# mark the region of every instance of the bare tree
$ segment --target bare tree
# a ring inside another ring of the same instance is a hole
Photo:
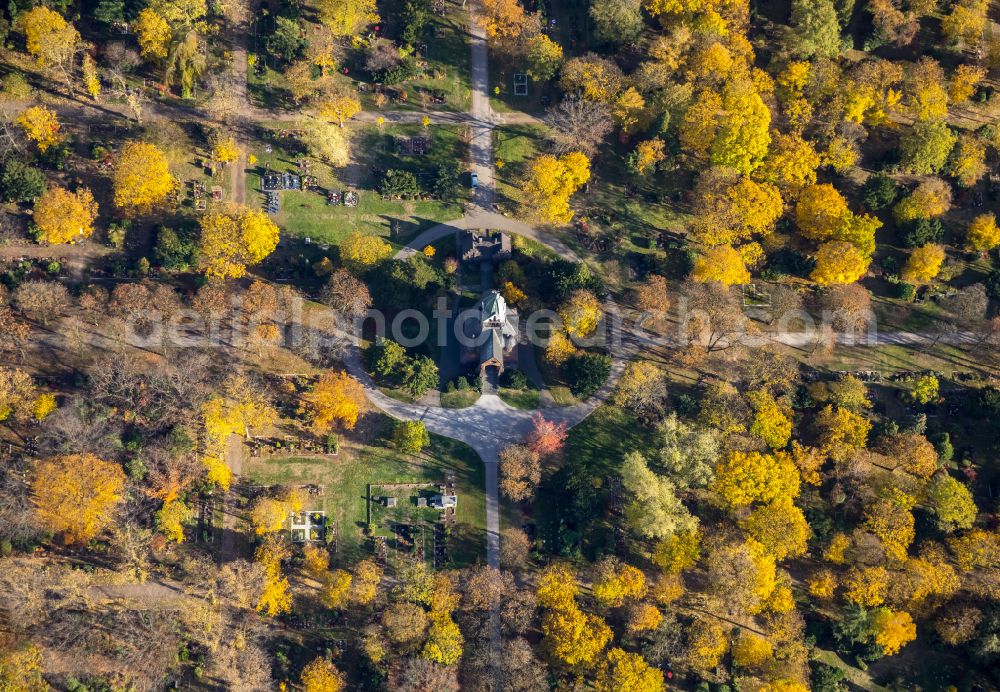
[[[439,692],[456,692],[460,689],[454,667],[440,665],[422,658],[407,658],[392,677],[391,688],[403,692],[423,692],[427,690],[435,690]]]
[[[64,310],[70,305],[70,299],[68,291],[62,284],[53,281],[31,280],[20,285],[14,292],[14,302],[18,309],[30,318],[46,324],[52,319],[61,315]]]
[[[368,288],[363,281],[356,278],[345,269],[339,269],[332,273],[322,291],[322,300],[331,307],[350,318],[357,318],[363,316],[371,306],[372,302]]]
[[[847,285],[835,286],[826,289],[821,297],[821,304],[824,310],[830,313],[832,327],[837,331],[857,333],[865,331],[874,317],[870,292],[860,284],[855,283]]]
[[[611,133],[613,126],[610,110],[606,104],[585,100],[576,96],[567,96],[558,104],[547,109],[543,120],[551,127],[549,137],[556,152],[561,154],[570,151],[581,151],[589,156],[593,155],[601,141]]]
[[[740,302],[731,288],[714,281],[703,283],[692,283],[688,285],[686,292],[687,303],[681,317],[685,332],[684,336],[692,342],[702,342],[706,352],[724,350],[741,344],[752,328]]]
[[[61,406],[46,418],[41,429],[37,443],[40,455],[45,456],[82,452],[88,452],[103,458],[111,457],[118,452],[120,445],[121,425],[117,420],[106,416],[82,399],[75,399]]]

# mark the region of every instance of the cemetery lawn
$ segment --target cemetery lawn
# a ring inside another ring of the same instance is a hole
[[[339,456],[333,457],[307,457],[271,459],[251,458],[244,461],[245,474],[253,483],[265,485],[292,485],[315,484],[324,488],[324,496],[311,500],[323,506],[305,506],[306,511],[325,509],[328,517],[338,525],[337,560],[349,564],[371,554],[371,546],[363,533],[368,521],[367,484],[445,482],[448,472],[454,473],[458,498],[457,519],[450,546],[453,564],[469,564],[485,556],[485,499],[483,466],[475,452],[464,443],[431,434],[431,444],[420,455],[410,455],[381,446],[359,446],[342,442]]]

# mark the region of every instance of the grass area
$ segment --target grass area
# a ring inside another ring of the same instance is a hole
[[[531,125],[514,125],[498,127],[493,131],[494,156],[497,161],[503,161],[503,166],[496,169],[496,185],[499,202],[507,206],[517,206],[521,201],[520,181],[527,172],[527,163],[540,152],[545,132],[544,128]]]
[[[388,99],[385,108],[395,110],[433,110],[467,111],[471,104],[471,79],[468,25],[468,11],[459,0],[444,0],[445,12],[439,16],[430,12],[424,36],[414,45],[417,74],[404,82],[381,89]],[[282,70],[266,53],[266,37],[272,29],[272,17],[262,17],[251,40],[251,52],[268,63],[259,76],[254,69],[248,71],[249,92],[260,107],[294,109]],[[329,76],[340,89],[357,92],[364,110],[376,109],[376,91],[364,67],[366,52],[362,49],[350,52],[338,69],[330,72]],[[381,35],[398,40],[404,0],[387,0],[379,3]],[[444,103],[434,103],[429,92],[442,93]],[[307,29],[318,31],[319,27],[307,18]]]
[[[325,488],[325,495],[317,500],[323,507],[306,507],[307,510],[323,509],[339,525],[337,556],[347,564],[371,553],[365,534],[368,519],[367,484],[445,482],[448,473],[454,473],[458,500],[455,528],[451,546],[452,558],[456,565],[468,564],[483,556],[485,548],[485,510],[484,477],[481,463],[473,450],[463,443],[432,434],[430,446],[420,455],[406,455],[395,450],[374,446],[358,447],[343,445],[339,457],[329,458],[252,459],[245,463],[245,473],[255,483],[270,485],[297,485],[314,483]]]
[[[570,464],[543,481],[535,500],[534,510],[539,536],[546,551],[558,552],[570,545],[580,544],[584,555],[592,558],[599,553],[613,552],[615,527],[621,520],[619,515],[592,510],[603,505],[603,494],[609,478],[617,475],[623,458],[629,451],[652,449],[655,431],[641,424],[630,412],[610,405],[602,405],[580,424],[569,431],[563,456]],[[580,515],[592,515],[585,525],[578,523]]]
[[[480,394],[477,390],[473,389],[462,391],[442,392],[440,396],[441,406],[445,408],[454,409],[466,408],[475,404],[479,398]]]
[[[509,405],[517,408],[530,410],[537,409],[539,405],[540,395],[538,391],[533,389],[526,389],[520,390],[516,389],[500,388],[499,393],[499,397]]]
[[[400,244],[430,226],[462,217],[466,191],[449,200],[384,200],[377,191],[375,168],[409,170],[420,176],[428,176],[436,166],[449,163],[459,168],[466,156],[459,126],[431,126],[426,130],[431,142],[430,153],[425,157],[403,156],[396,151],[395,137],[421,134],[425,129],[419,125],[386,126],[382,132],[375,126],[360,127],[352,131],[354,161],[344,169],[334,169],[312,158],[311,174],[317,176],[318,191],[281,191],[281,210],[273,219],[292,237],[308,237],[320,243],[337,244],[352,232],[388,237]],[[266,168],[279,172],[299,172],[298,159],[301,155],[290,141],[268,139],[272,152],[265,153],[263,140],[250,149],[261,163],[247,175],[247,199],[251,206],[261,206],[265,200],[260,191],[260,177]],[[358,206],[327,205],[326,189],[338,191],[355,188],[359,194]]]
[[[571,393],[568,385],[557,370],[549,364],[545,357],[544,349],[535,346],[535,360],[537,364],[543,380],[548,388],[556,405],[561,406],[565,406],[574,405],[580,401]]]

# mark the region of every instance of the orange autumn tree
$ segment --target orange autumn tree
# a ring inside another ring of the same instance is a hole
[[[527,438],[527,446],[541,457],[553,455],[562,450],[567,436],[567,425],[548,420],[537,412],[532,419],[532,429]]]
[[[313,429],[322,434],[330,430],[336,422],[340,422],[346,430],[350,430],[354,428],[365,399],[363,386],[355,379],[344,372],[331,372],[322,374],[311,391],[303,395],[299,413],[305,413],[311,418]]]
[[[44,459],[37,464],[32,485],[32,499],[39,519],[51,532],[63,534],[68,543],[85,543],[96,536],[110,524],[115,509],[122,500],[126,476],[119,465],[103,460],[92,454],[77,454]]]

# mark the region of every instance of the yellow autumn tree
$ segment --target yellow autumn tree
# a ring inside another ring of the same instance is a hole
[[[625,134],[632,134],[644,124],[647,120],[645,99],[635,87],[629,87],[618,95],[613,101],[611,110],[612,118]]]
[[[37,230],[39,241],[51,244],[59,244],[90,237],[93,232],[93,223],[97,217],[98,207],[89,188],[81,187],[74,194],[61,187],[48,188],[36,204],[33,211],[33,222]]]
[[[890,496],[878,499],[865,509],[863,528],[878,538],[888,559],[897,563],[905,562],[909,548],[915,538],[914,517],[911,511],[916,501],[915,497],[894,487]]]
[[[593,334],[603,316],[603,311],[600,303],[597,298],[592,292],[585,289],[578,289],[571,293],[564,303],[559,308],[558,313],[561,320],[563,329],[571,336],[577,338],[585,338]]]
[[[835,459],[841,459],[851,452],[866,447],[868,435],[872,427],[871,422],[861,415],[849,409],[827,405],[818,413],[814,423],[820,448],[825,453]]]
[[[630,166],[640,175],[644,176],[655,170],[656,165],[663,161],[666,157],[664,140],[657,138],[645,140],[638,144],[629,159]]]
[[[822,162],[822,158],[811,144],[796,133],[782,134],[774,131],[771,136],[771,144],[760,173],[763,178],[794,195],[804,188],[815,185],[816,179],[816,170]]]
[[[969,225],[966,235],[966,246],[971,250],[978,252],[986,252],[1000,245],[1000,229],[997,225],[995,215],[991,213],[984,213],[976,216]]]
[[[823,242],[832,238],[839,226],[842,220],[849,212],[846,201],[842,195],[830,184],[820,184],[807,187],[803,190],[797,203],[795,211],[796,223],[802,235],[811,240]]]
[[[734,665],[745,668],[758,668],[770,660],[773,654],[773,647],[770,641],[763,637],[742,628],[731,647],[731,653]]]
[[[334,36],[341,37],[356,36],[367,27],[380,21],[375,0],[317,0],[315,6],[320,22],[331,31]]]
[[[9,368],[0,366],[0,421],[5,421],[13,414],[17,420],[23,421],[28,419],[34,408],[33,403],[36,392],[31,376],[26,372],[18,368]]]
[[[96,100],[101,92],[101,84],[98,72],[97,64],[92,55],[85,53],[82,59],[81,66],[81,74],[83,85],[88,94]]]
[[[750,274],[739,251],[729,245],[717,245],[707,249],[704,254],[696,259],[691,276],[694,281],[704,283],[710,281],[715,281],[727,286],[746,284],[750,282]]]
[[[902,611],[894,611],[888,608],[879,608],[872,615],[872,625],[875,642],[883,651],[887,655],[894,655],[905,645],[916,638],[916,627],[909,613]]]
[[[18,16],[17,21],[25,36],[27,53],[35,57],[40,67],[48,67],[59,64],[67,66],[75,53],[80,41],[80,36],[76,29],[58,13],[40,4]]]
[[[820,285],[847,284],[857,281],[866,274],[871,261],[856,246],[849,242],[843,241],[834,241],[821,244],[815,256],[816,264],[810,275],[811,279]]]
[[[655,630],[662,621],[663,617],[658,608],[650,603],[637,604],[637,605],[629,611],[626,627],[631,632],[639,632]]]
[[[341,692],[345,686],[343,677],[337,669],[327,659],[320,657],[316,657],[303,668],[300,678],[300,683],[304,692]]]
[[[340,569],[336,569],[326,575],[325,582],[322,589],[322,598],[325,606],[332,609],[340,609],[345,607],[349,603],[351,587],[353,580],[353,576],[347,571]]]
[[[572,219],[573,213],[569,206],[570,197],[590,179],[590,163],[588,157],[580,152],[570,152],[559,157],[548,154],[544,154],[531,161],[523,187],[526,207],[531,214],[546,222],[567,223]]]
[[[867,607],[879,606],[884,603],[889,586],[889,573],[883,566],[856,566],[849,571],[843,581],[844,597],[851,602]]]
[[[959,105],[967,101],[975,92],[977,87],[987,74],[987,70],[981,66],[969,64],[959,64],[952,74],[948,92],[948,99],[952,104]]]
[[[17,118],[16,122],[24,130],[27,137],[37,145],[39,152],[44,152],[50,147],[60,143],[63,139],[61,132],[61,127],[55,112],[45,106],[33,106],[24,110]]]
[[[194,517],[193,511],[182,500],[174,499],[165,502],[155,516],[158,529],[170,540],[181,544],[184,540],[184,525]]]
[[[698,241],[706,245],[732,244],[748,240],[755,235],[768,235],[783,212],[782,197],[777,187],[771,183],[755,181],[747,176],[742,176],[729,169],[714,167],[700,175],[695,191],[694,207],[697,211],[692,224],[692,233]]]
[[[603,619],[595,615],[585,613],[573,602],[566,607],[545,609],[542,616],[543,645],[554,659],[569,666],[592,664],[611,639],[612,632]]]
[[[378,586],[383,578],[383,570],[378,564],[371,560],[367,559],[359,562],[355,565],[351,589],[351,599],[354,604],[367,605],[376,598]]]
[[[724,92],[722,102],[724,113],[720,120],[720,125],[710,148],[710,156],[713,164],[727,166],[747,176],[760,167],[767,153],[771,139],[770,130],[771,114],[761,96],[750,82],[744,81],[730,82]]]
[[[212,154],[214,159],[221,163],[227,164],[237,160],[240,154],[240,149],[235,139],[232,135],[217,138],[213,145]]]
[[[959,186],[966,188],[974,187],[987,171],[988,167],[986,163],[986,143],[973,135],[966,134],[961,136],[951,153],[947,168],[948,172],[955,178]]]
[[[482,0],[482,13],[479,18],[479,22],[485,30],[487,38],[505,41],[519,38],[530,25],[529,18],[521,4],[516,0]]]
[[[317,107],[319,114],[323,117],[337,122],[340,127],[343,129],[345,121],[357,115],[361,110],[361,104],[358,98],[352,94],[346,93],[332,94],[322,101]]]
[[[941,245],[927,244],[914,250],[909,257],[901,273],[901,278],[906,282],[918,285],[927,284],[937,276],[945,259],[945,250]]]
[[[700,161],[706,158],[718,128],[718,118],[722,110],[723,104],[722,97],[715,91],[707,89],[698,92],[685,112],[679,127],[678,135],[682,150],[686,156]]]
[[[936,218],[947,212],[951,205],[952,198],[951,189],[945,181],[938,179],[931,179],[921,183],[914,189],[912,193],[899,202],[893,209],[893,215],[900,224],[911,223],[918,220]]]
[[[748,536],[758,542],[777,560],[783,560],[787,557],[798,557],[805,553],[808,541],[811,536],[811,529],[802,512],[792,501],[790,497],[778,497],[769,504],[758,507],[745,519],[741,522],[741,526]]]
[[[758,502],[768,503],[783,497],[795,498],[798,494],[800,483],[798,472],[789,455],[783,452],[768,454],[753,451],[747,452],[733,450],[719,464],[716,469],[716,476],[711,488],[718,496],[724,505],[734,509]]]
[[[545,358],[547,362],[557,367],[561,367],[576,351],[576,347],[566,333],[561,329],[556,331],[550,336],[545,352]]]
[[[560,86],[566,92],[578,92],[585,100],[609,103],[623,90],[625,80],[623,72],[613,60],[592,53],[569,59],[563,66],[560,75]]]
[[[244,276],[248,267],[259,263],[274,251],[278,244],[280,232],[278,227],[263,210],[240,207],[231,207],[207,213],[199,219],[200,230],[199,249],[200,267],[208,277],[217,279],[238,278]]]
[[[619,607],[627,600],[641,599],[646,593],[645,573],[629,565],[619,566],[609,561],[598,566],[599,573],[592,586],[592,592],[596,601],[604,607]]]
[[[134,25],[142,57],[152,60],[162,60],[168,56],[171,41],[173,37],[173,32],[167,21],[153,9],[147,7],[140,12]]]
[[[358,270],[363,270],[388,258],[392,253],[391,245],[378,236],[370,235],[363,235],[358,232],[354,232],[343,241],[340,246],[340,257],[348,266]]]
[[[787,446],[792,434],[792,423],[790,419],[771,393],[766,390],[761,390],[749,393],[747,399],[754,413],[749,432],[762,440],[773,449],[781,449]]]
[[[290,552],[278,536],[269,536],[258,547],[255,553],[255,559],[263,567],[265,576],[264,585],[261,595],[256,606],[257,611],[273,617],[291,611],[292,598],[289,582],[282,572],[282,561],[290,557]]]
[[[254,504],[249,515],[250,521],[256,535],[264,535],[279,531],[284,527],[292,508],[287,500],[283,498],[266,496],[258,499]]]
[[[119,465],[99,458],[90,453],[47,458],[37,463],[32,483],[32,498],[39,520],[52,532],[62,534],[69,543],[85,543],[96,536],[111,523],[114,511],[123,499],[125,474]]]
[[[431,623],[429,628],[426,642],[422,651],[422,657],[443,665],[453,665],[461,659],[464,639],[458,626],[454,621],[450,612],[432,609],[430,616]]]
[[[957,45],[963,45],[975,49],[982,41],[988,20],[987,15],[989,8],[989,3],[985,0],[961,0],[953,5],[950,12],[941,18],[941,28],[946,39]]]
[[[704,618],[697,618],[692,624],[687,633],[687,643],[686,656],[688,665],[694,670],[704,673],[715,669],[728,649],[728,640],[722,627],[718,622]]]
[[[632,692],[659,692],[664,689],[664,675],[662,671],[649,665],[641,655],[636,653],[628,653],[616,647],[609,651],[601,665],[594,685],[597,692],[618,692],[622,690],[628,690]]]
[[[810,577],[807,581],[807,586],[810,594],[815,597],[823,600],[827,600],[833,597],[838,585],[836,574],[832,571],[828,569],[823,569]]]
[[[365,400],[364,388],[358,381],[345,372],[329,372],[321,375],[311,391],[303,395],[300,411],[309,415],[314,430],[320,433],[326,432],[332,428],[335,422],[339,422],[346,430],[353,430]]]
[[[32,405],[32,416],[37,421],[42,421],[58,407],[55,394],[49,393],[44,393],[36,397]]]
[[[132,141],[126,143],[120,151],[113,175],[114,202],[116,206],[130,214],[144,213],[161,203],[177,188],[177,180],[171,175],[167,158],[157,146],[146,142]]]
[[[697,563],[701,555],[700,546],[701,535],[697,529],[677,532],[660,540],[654,549],[652,561],[666,573],[672,575],[680,574],[682,571],[693,568]]]

